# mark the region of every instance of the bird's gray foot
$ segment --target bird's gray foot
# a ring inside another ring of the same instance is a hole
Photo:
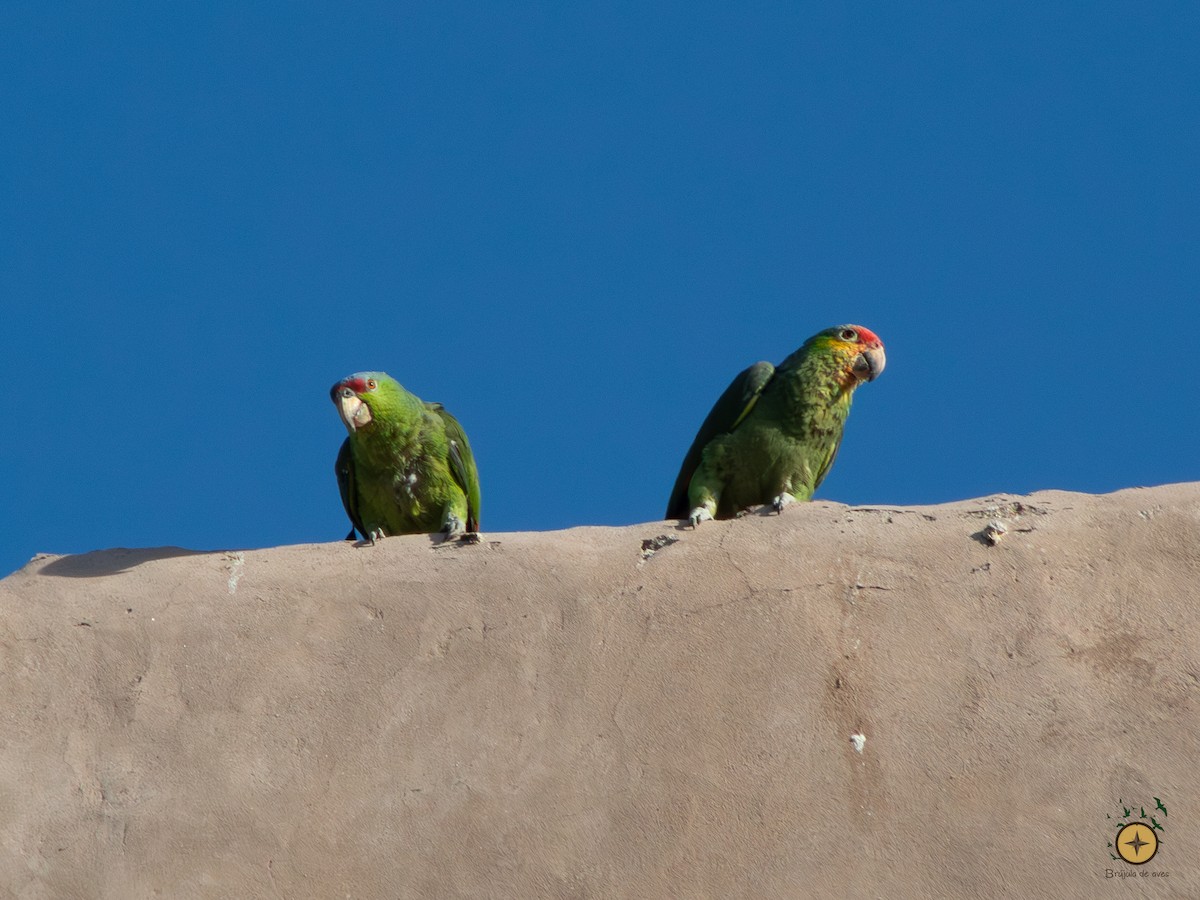
[[[375,545],[377,542],[382,541],[385,536],[384,530],[380,527],[372,530],[367,534],[366,542],[371,545]]]
[[[782,513],[785,507],[794,504],[798,502],[797,498],[785,491],[776,496],[772,502],[773,508],[776,513]]]
[[[446,536],[447,540],[455,539],[463,537],[466,533],[465,524],[462,520],[452,513],[447,515],[442,527],[442,531]]]
[[[703,521],[708,521],[713,520],[713,515],[707,508],[700,506],[692,510],[689,517],[689,523],[693,529],[697,528],[698,524]]]

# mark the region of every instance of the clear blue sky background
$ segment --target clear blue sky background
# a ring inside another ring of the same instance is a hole
[[[987,494],[1057,488],[1094,492],[1200,478],[1200,417],[1192,368],[1200,315],[1200,11],[1195,2],[584,3],[5,3],[0,9],[1,186],[0,359],[3,365],[0,574],[37,553],[170,544],[205,550],[338,540],[347,530],[331,467],[344,434],[327,389],[353,370],[383,368],[423,398],[443,401],[469,431],[481,469],[485,532],[657,520],[684,452],[708,408],[736,373],[758,359],[780,360],[817,329],[848,321],[872,327],[888,346],[887,373],[858,392],[838,464],[817,496],[850,503],[926,504]]]

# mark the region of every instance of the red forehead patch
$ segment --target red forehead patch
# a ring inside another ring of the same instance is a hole
[[[859,342],[866,344],[883,344],[875,333],[865,327],[854,325],[853,328],[859,333]]]
[[[366,379],[359,377],[351,377],[343,380],[342,385],[347,386],[357,394],[365,393],[368,389]]]

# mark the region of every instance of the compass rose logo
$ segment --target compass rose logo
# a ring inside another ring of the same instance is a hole
[[[1145,823],[1139,821],[1127,824],[1118,832],[1115,842],[1118,855],[1126,862],[1136,865],[1140,865],[1149,862],[1154,856],[1158,849],[1158,840],[1153,830]]]
[[[1160,837],[1165,831],[1165,827],[1160,820],[1167,817],[1167,809],[1161,798],[1155,797],[1152,809],[1148,812],[1143,804],[1137,803],[1126,805],[1122,799],[1118,801],[1121,815],[1115,817],[1106,813],[1108,820],[1115,819],[1116,835],[1108,844],[1110,857],[1114,860],[1121,860],[1133,865],[1143,865],[1155,857],[1160,845]]]

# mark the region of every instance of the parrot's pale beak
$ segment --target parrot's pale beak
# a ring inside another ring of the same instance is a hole
[[[872,381],[880,375],[886,366],[886,358],[883,346],[865,349],[856,357],[852,366],[852,372],[859,381]]]
[[[340,417],[348,431],[352,433],[372,421],[372,415],[369,407],[349,388],[343,388],[335,397]]]

